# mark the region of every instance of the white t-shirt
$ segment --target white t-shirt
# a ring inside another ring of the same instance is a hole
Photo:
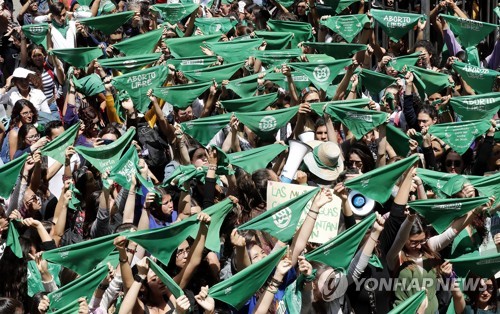
[[[50,114],[51,112],[50,108],[48,105],[45,94],[40,89],[31,88],[29,94],[28,100],[33,104],[37,111],[45,112]],[[13,87],[13,88],[3,95],[0,96],[0,104],[2,104],[0,107],[0,119],[6,117],[7,114],[4,106],[3,105],[7,103],[7,106],[13,107],[18,100],[23,99],[22,95],[18,91],[17,87]]]

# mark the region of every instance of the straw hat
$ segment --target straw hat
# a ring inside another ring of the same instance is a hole
[[[341,149],[336,143],[332,142],[313,141],[306,143],[313,148],[313,151],[307,154],[304,158],[304,162],[311,173],[312,173],[322,180],[331,181],[335,180],[344,169],[344,165],[341,156]],[[318,165],[317,159],[324,166]]]

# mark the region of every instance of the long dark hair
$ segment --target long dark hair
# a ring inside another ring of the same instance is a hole
[[[373,158],[373,156],[369,148],[365,145],[358,142],[352,145],[348,155],[347,156],[347,157],[349,161],[349,156],[354,153],[355,154],[359,156],[363,164],[361,171],[364,173],[368,172],[374,169],[375,169],[375,162]]]
[[[433,267],[436,267],[440,265],[442,261],[440,254],[430,248],[427,242],[421,245],[421,251],[424,257],[430,260]],[[417,217],[412,226],[410,232],[410,236],[425,233],[427,238],[428,234],[426,229],[423,225],[419,217]],[[406,257],[406,247],[403,247],[403,253],[405,253],[402,258],[403,263],[401,269],[407,266],[412,267],[416,265],[411,259]],[[440,268],[437,268],[438,273]]]
[[[25,142],[27,135],[31,129],[34,129],[38,131],[34,124],[25,124],[21,126],[18,132],[18,150],[26,149],[27,145]]]
[[[485,283],[488,279],[492,281],[493,291],[491,292],[491,296],[488,302],[488,306],[492,307],[492,310],[495,311],[497,310],[498,288],[498,286],[495,277],[492,277],[488,278],[484,278]],[[467,293],[469,295],[470,299],[470,304],[473,309],[475,314],[477,309],[477,301],[480,296],[483,293],[477,289],[472,290]],[[476,277],[476,279],[481,279],[478,277]]]
[[[11,314],[22,313],[23,309],[23,307],[22,303],[17,300],[13,298],[0,297],[0,313]],[[20,312],[17,310],[21,310]],[[34,313],[36,312],[31,312]]]
[[[33,115],[32,118],[32,123],[36,123],[38,120],[38,114],[36,109],[33,104],[29,101],[25,99],[19,99],[14,105],[11,114],[11,119],[10,128],[12,128],[16,126],[21,120],[21,112],[24,107],[28,107],[31,111]]]

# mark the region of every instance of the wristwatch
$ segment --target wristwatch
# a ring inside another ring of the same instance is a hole
[[[142,284],[146,283],[146,279],[145,278],[143,279],[139,274],[135,274],[134,277],[134,281],[138,282]]]

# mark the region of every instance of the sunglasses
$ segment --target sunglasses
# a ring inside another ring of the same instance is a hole
[[[410,246],[413,247],[417,247],[419,245],[423,245],[427,243],[427,239],[420,241],[410,241]]]
[[[453,167],[457,168],[462,166],[462,162],[459,160],[446,160],[446,167]]]

